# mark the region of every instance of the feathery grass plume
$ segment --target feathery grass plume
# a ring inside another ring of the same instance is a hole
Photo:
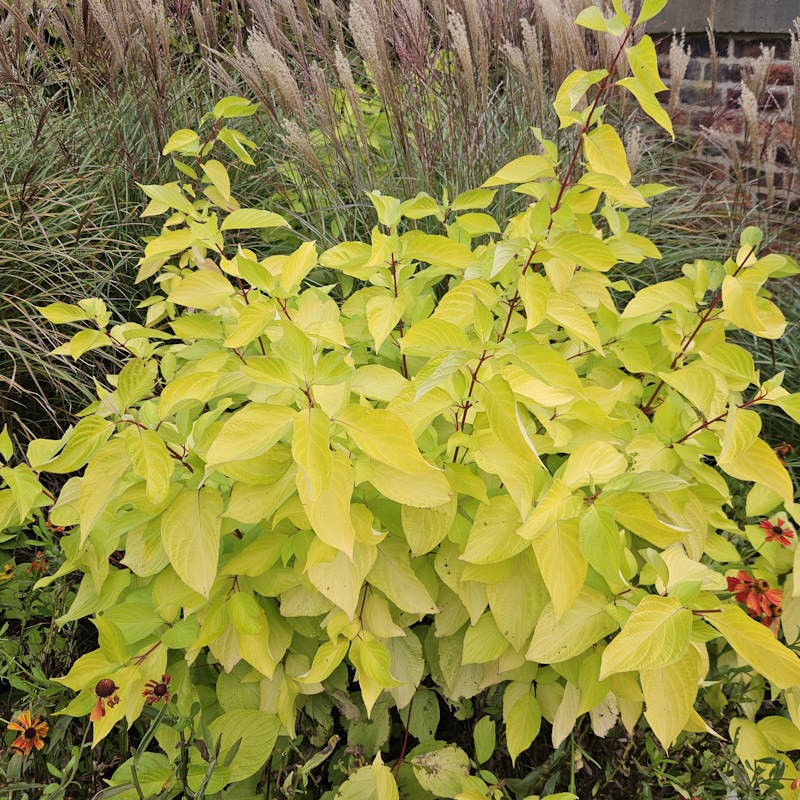
[[[384,30],[374,0],[352,0],[348,20],[350,31],[356,46],[370,73],[379,94],[386,101],[395,96],[392,72],[386,49]]]
[[[751,91],[756,99],[756,104],[761,99],[767,87],[769,70],[774,60],[775,52],[774,46],[768,47],[760,45],[761,55],[756,59],[752,60],[750,64],[743,70],[742,81]]]
[[[790,55],[790,59],[793,77],[793,88],[791,101],[792,121],[792,141],[793,149],[796,154],[800,152],[800,16],[794,20],[794,28],[791,32]]]
[[[465,89],[472,109],[477,110],[477,94],[475,84],[474,67],[466,25],[462,16],[456,10],[450,10],[447,21],[447,28],[454,52],[461,66],[461,70],[456,72],[456,79]]]
[[[339,10],[333,0],[320,0],[319,9],[319,14],[323,37],[329,42],[335,39],[336,45],[340,51],[345,52],[345,42]]]
[[[344,55],[337,43],[334,48],[334,64],[337,77],[344,90],[352,110],[353,115],[356,122],[357,131],[365,156],[370,153],[370,146],[358,95],[350,63]]]
[[[468,32],[471,57],[477,76],[477,82],[480,98],[480,108],[485,109],[488,102],[489,90],[489,62],[490,48],[487,38],[484,23],[487,13],[490,9],[480,7],[479,0],[462,0],[461,4],[463,11],[462,19],[465,23]]]
[[[566,8],[561,0],[541,0],[538,8],[544,19],[550,44],[549,51],[549,79],[551,86],[559,86],[573,68],[587,69],[589,60],[582,29],[575,24],[571,9]]]
[[[644,140],[643,134],[640,126],[636,125],[625,132],[624,139],[627,163],[631,173],[634,174],[639,164],[642,153],[642,147]]]
[[[535,105],[535,118],[538,124],[543,124],[545,118],[547,99],[545,80],[546,71],[542,43],[536,28],[526,19],[522,17],[520,24],[522,39],[522,45],[530,78],[530,90],[533,96]]]
[[[538,124],[538,115],[536,111],[534,99],[534,94],[528,68],[522,50],[509,40],[504,39],[501,48],[507,63],[518,77],[522,88],[527,113],[534,124]]]
[[[261,80],[267,83],[273,91],[284,114],[291,116],[300,121],[304,120],[305,114],[304,107],[299,87],[286,61],[279,51],[273,46],[266,34],[258,30],[251,32],[246,44]],[[258,94],[263,94],[254,83],[248,80],[251,89]]]
[[[674,29],[669,51],[670,91],[668,106],[668,112],[671,118],[675,113],[679,100],[680,88],[684,78],[691,59],[691,47],[685,43],[685,29],[681,29],[680,40]]]
[[[125,66],[126,56],[126,46],[130,44],[130,30],[119,31],[119,26],[127,22],[127,14],[118,12],[122,9],[114,9],[113,16],[104,0],[89,0],[89,6],[95,20],[102,30],[110,45],[113,56],[110,69],[114,72]],[[127,44],[123,46],[123,39]]]
[[[741,88],[740,101],[745,122],[745,141],[750,150],[749,157],[754,168],[758,170],[761,159],[761,146],[759,126],[758,103],[757,97],[747,84],[743,84]]]
[[[327,184],[326,173],[314,149],[307,131],[302,128],[294,119],[284,118],[281,123],[284,130],[281,136],[283,143],[293,152],[301,163],[311,168],[318,180]]]

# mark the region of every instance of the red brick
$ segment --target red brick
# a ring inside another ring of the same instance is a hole
[[[788,86],[793,84],[793,71],[790,63],[774,63],[770,68],[768,74],[768,83],[772,85]]]

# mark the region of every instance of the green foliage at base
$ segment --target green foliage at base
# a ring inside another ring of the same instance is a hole
[[[378,222],[368,242],[344,242],[320,253],[312,240],[287,253],[270,247],[287,220],[271,211],[238,206],[222,157],[252,164],[254,144],[227,121],[256,111],[244,98],[226,97],[193,129],[180,130],[166,143],[179,173],[175,182],[140,187],[150,199],[144,216],[169,215],[139,261],[139,279],[157,282],[144,325],[114,321],[100,298],[40,309],[53,324],[89,323],[54,352],[78,359],[91,350],[113,349],[126,363],[97,386],[97,398],[61,439],[31,441],[23,460],[15,462],[7,434],[0,442],[0,529],[20,526],[45,508],[62,535],[63,565],[40,585],[77,570],[84,577],[61,624],[91,616],[99,644],[58,680],[77,694],[63,714],[93,717],[93,744],[142,717],[149,682],[165,682],[174,701],[162,704],[138,750],[112,775],[108,797],[250,797],[279,780],[286,794],[304,792],[313,772],[327,769],[323,798],[521,798],[484,765],[501,746],[514,765],[546,730],[556,749],[585,721],[602,738],[619,722],[631,733],[643,718],[666,750],[685,732],[712,732],[698,709],[726,705],[706,679],[713,668],[741,667],[742,713],[727,730],[747,770],[766,758],[781,766],[777,792],[792,798],[796,769],[784,754],[800,741],[800,659],[781,641],[796,642],[799,620],[792,576],[800,511],[789,474],[761,433],[760,407],[773,407],[800,420],[800,396],[782,389],[780,375],[762,379],[747,351],[727,340],[734,331],[777,340],[787,324],[764,284],[800,272],[791,258],[759,251],[760,232],[747,228],[730,260],[686,263],[681,277],[634,291],[609,273],[617,266],[660,257],[653,241],[629,231],[629,215],[666,187],[632,184],[622,141],[603,117],[603,97],[612,86],[626,88],[659,124],[670,127],[654,96],[662,88],[650,38],[630,44],[634,25],[619,7],[613,17],[582,20],[618,37],[632,75],[615,83],[611,71],[574,72],[554,102],[562,128],[577,128],[579,147],[567,153],[539,134],[540,152],[514,160],[474,190],[440,201],[422,193],[407,201],[371,192]],[[476,718],[471,742],[449,741],[440,724],[440,702],[469,719],[475,697],[498,692],[498,713]],[[278,778],[271,756],[302,737],[319,750]],[[510,219],[495,219],[490,210],[497,190],[527,195],[530,204]],[[49,475],[68,476],[55,499],[44,489]],[[775,713],[756,721],[753,715],[768,691]],[[403,723],[400,750],[390,750],[393,720]],[[661,5],[645,1],[641,19]]]

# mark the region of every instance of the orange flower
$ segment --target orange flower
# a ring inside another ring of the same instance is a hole
[[[95,691],[97,698],[95,705],[90,715],[90,722],[96,722],[106,715],[105,706],[114,707],[119,701],[119,697],[116,693],[119,687],[115,685],[114,681],[108,678],[103,678],[96,684]]]
[[[163,674],[160,682],[153,680],[148,681],[145,685],[145,689],[143,693],[147,704],[151,705],[158,702],[159,700],[163,700],[165,705],[169,702],[170,695],[169,688],[169,684],[171,679],[169,675]]]
[[[17,750],[27,756],[33,749],[40,750],[44,747],[44,739],[47,734],[49,727],[47,722],[32,718],[30,711],[23,711],[18,714],[17,720],[8,723],[8,729],[20,732],[10,747]]]
[[[744,570],[739,570],[736,576],[727,576],[728,590],[734,593],[735,599],[746,606],[750,615],[774,630],[777,628],[777,620],[782,612],[782,591],[778,589],[773,589],[765,579],[761,578],[757,579]]]

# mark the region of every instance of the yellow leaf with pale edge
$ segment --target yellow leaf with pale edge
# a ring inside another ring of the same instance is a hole
[[[300,284],[317,262],[316,242],[312,241],[304,243],[285,260],[280,269],[280,288],[287,294],[295,292]]]
[[[546,664],[564,661],[578,655],[604,637],[619,628],[616,622],[606,611],[607,600],[604,595],[588,587],[583,587],[570,609],[558,620],[552,603],[545,607],[539,618],[526,656],[528,660]]]
[[[725,276],[722,286],[723,316],[733,324],[762,338],[777,339],[783,335],[786,327],[786,321],[779,308],[769,301],[756,295],[755,290],[749,288],[740,280],[732,276]]]
[[[756,439],[748,448],[733,458],[725,461],[719,460],[719,467],[732,477],[762,485],[772,490],[787,502],[792,502],[794,491],[791,479],[786,469],[772,449],[767,443],[760,439]]]
[[[648,669],[667,666],[681,659],[689,646],[692,624],[692,614],[677,599],[648,594],[634,610],[623,628],[607,647],[603,654],[600,677],[601,681],[614,673]]]
[[[221,528],[222,499],[217,490],[207,487],[199,490],[184,489],[169,506],[162,516],[161,523],[162,545],[176,573],[187,586],[207,597],[216,578]]]
[[[240,461],[257,456],[271,449],[290,427],[295,417],[295,412],[284,406],[256,403],[251,403],[232,414],[225,422],[209,448],[206,459],[209,465],[232,461]]]
[[[401,540],[390,538],[378,545],[377,558],[368,575],[368,582],[378,588],[396,606],[406,612],[420,615],[436,613],[438,610],[426,588],[416,575],[410,563],[407,548]]]
[[[533,549],[546,586],[552,600],[556,618],[560,619],[571,607],[582,587],[587,573],[587,563],[580,550],[577,520],[565,520],[552,527],[533,540]]]
[[[350,437],[363,452],[379,462],[411,475],[437,474],[446,482],[443,474],[424,459],[417,446],[411,431],[401,418],[389,411],[381,409],[371,409],[359,406],[350,406],[340,412],[337,419]]]
[[[706,615],[706,620],[721,633],[736,652],[740,656],[767,679],[783,690],[800,684],[800,659],[791,651],[775,639],[769,628],[751,618],[739,606],[724,606],[720,612]]]
[[[540,155],[526,155],[512,161],[503,167],[483,184],[484,187],[490,187],[511,184],[518,184],[525,183],[542,178],[550,178],[554,176],[553,164],[547,157]]]
[[[702,678],[703,666],[699,655],[695,647],[689,647],[681,659],[670,665],[641,672],[641,681],[646,703],[645,717],[665,750],[669,749],[685,726],[689,719],[697,692],[698,682]]]
[[[574,296],[560,295],[550,295],[547,300],[547,317],[566,331],[571,336],[587,344],[602,355],[604,350],[598,333],[589,315],[583,310],[582,305]]]
[[[443,473],[431,472],[419,474],[410,474],[386,465],[376,463],[372,465],[372,470],[369,476],[369,480],[376,489],[387,498],[401,504],[418,508],[433,508],[443,505],[449,501],[452,496],[450,486]]]
[[[310,497],[307,491],[308,486],[306,480],[298,477],[297,486],[300,499],[309,521],[314,531],[323,542],[351,557],[356,536],[350,512],[352,494],[354,486],[354,471],[346,454],[337,451],[330,453],[330,470],[328,474],[327,483],[317,497]]]
[[[763,718],[757,722],[757,727],[771,746],[780,751],[787,751],[800,749],[800,730],[789,718],[778,716],[772,716]]]
[[[379,351],[388,336],[396,327],[405,309],[406,304],[404,299],[394,297],[390,294],[382,294],[369,299],[366,304],[366,313],[368,329],[374,340],[375,352]]]
[[[630,183],[631,175],[627,162],[624,146],[619,136],[613,127],[607,124],[601,124],[587,134],[584,140],[584,152],[588,160],[590,169],[596,172],[614,176],[624,184]]]
[[[121,491],[120,480],[130,465],[122,439],[111,439],[90,460],[80,484],[79,508],[81,531],[81,546],[86,540],[93,527],[112,498]]]
[[[307,502],[314,502],[328,486],[331,468],[331,454],[329,442],[329,432],[330,420],[322,410],[316,406],[298,411],[295,417],[291,447],[293,459],[299,468],[297,475],[298,486],[303,483],[302,493]]]
[[[175,286],[167,297],[168,301],[184,306],[204,310],[213,310],[219,307],[229,297],[234,294],[234,289],[226,277],[220,273],[208,271],[199,271],[190,273]]]
[[[607,442],[595,441],[579,445],[569,458],[561,479],[566,486],[573,490],[585,485],[600,486],[627,471],[628,462],[624,455]]]
[[[509,754],[513,764],[519,754],[530,746],[538,734],[540,729],[542,716],[540,706],[532,692],[532,686],[531,691],[519,698],[511,707],[506,720],[506,740]]]
[[[149,500],[156,504],[164,500],[169,492],[175,462],[170,456],[162,439],[154,430],[133,429],[127,441],[127,451],[131,459],[134,471],[146,481],[146,493]]]
[[[289,227],[288,222],[281,216],[275,213],[256,209],[238,209],[229,214],[221,224],[220,231],[231,230],[276,227]]]
[[[351,620],[354,617],[365,579],[375,561],[377,553],[375,548],[360,543],[356,543],[351,557],[324,544],[320,541],[315,541],[309,550],[306,573],[313,587],[345,612]]]

